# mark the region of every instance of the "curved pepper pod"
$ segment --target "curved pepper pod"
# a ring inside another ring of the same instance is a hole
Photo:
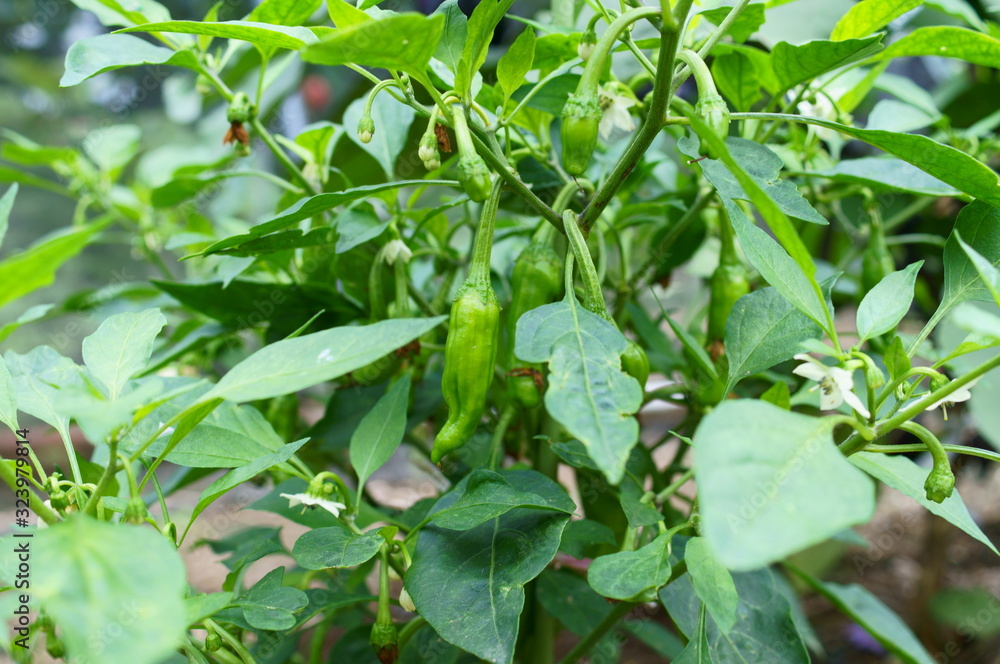
[[[445,363],[442,380],[442,393],[450,415],[434,441],[431,457],[436,464],[448,453],[466,444],[474,434],[485,412],[488,393],[493,379],[498,340],[500,305],[493,289],[486,283],[467,283],[460,290],[451,308],[449,329],[445,351]]]
[[[708,329],[708,337],[710,341],[724,339],[727,320],[737,300],[750,292],[750,286],[746,276],[746,270],[740,265],[721,263],[713,273],[710,279],[710,299]]]
[[[459,180],[464,190],[471,200],[477,202],[482,202],[489,196],[492,186],[492,181],[489,169],[482,158],[474,152],[461,155],[457,165]]]
[[[941,503],[953,494],[955,483],[955,478],[953,473],[949,467],[935,465],[927,476],[924,487],[927,499],[937,503]]]
[[[516,325],[519,318],[528,311],[553,302],[559,298],[563,289],[563,266],[561,258],[551,245],[551,234],[548,227],[544,227],[521,253],[516,260],[512,277],[512,296],[507,324],[507,340],[509,351],[508,395],[526,409],[540,405],[542,394],[535,376],[540,376],[541,365],[519,360],[513,353]]]
[[[695,106],[695,111],[713,132],[717,136],[724,141],[729,136],[730,114],[728,106],[721,96],[717,94],[702,94]],[[720,157],[710,146],[708,152],[709,156],[716,159]]]
[[[595,90],[594,94],[577,92],[569,97],[563,109],[561,131],[562,153],[562,165],[569,174],[578,176],[584,174],[596,149],[600,122],[602,114],[598,97]]]
[[[628,346],[621,356],[621,362],[623,371],[637,380],[644,391],[650,372],[650,364],[647,354],[637,342],[633,340],[628,340]]]

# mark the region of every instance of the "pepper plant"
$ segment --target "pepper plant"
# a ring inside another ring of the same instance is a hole
[[[862,0],[825,24],[820,0],[724,3],[553,0],[536,15],[509,0],[481,0],[468,16],[451,0],[426,15],[386,0],[264,0],[246,15],[233,3],[214,4],[202,20],[179,20],[157,1],[72,0],[107,28],[68,47],[61,84],[67,88],[127,66],[171,72],[161,90],[196,104],[201,113],[169,142],[113,117],[71,147],[5,131],[0,178],[13,183],[0,200],[0,237],[18,218],[18,188],[36,187],[77,201],[66,228],[0,260],[0,306],[42,303],[59,267],[89,246],[126,241],[157,275],[27,309],[0,329],[25,352],[6,351],[0,363],[0,421],[29,439],[51,427],[66,448],[60,461],[44,464],[29,445],[0,464],[0,477],[30,504],[33,577],[21,591],[12,537],[4,546],[2,607],[31,606],[31,627],[0,641],[18,663],[50,655],[103,664],[302,662],[615,662],[627,640],[643,641],[662,661],[799,663],[824,658],[799,596],[818,592],[907,664],[935,661],[902,619],[862,586],[833,583],[802,553],[831,541],[856,542],[884,486],[900,491],[996,552],[955,491],[954,459],[965,454],[998,461],[997,451],[963,443],[973,421],[991,446],[1000,446],[995,396],[1000,388],[1000,186],[990,164],[998,115],[950,103],[1000,63],[998,32],[963,1]],[[101,323],[79,346],[35,344],[30,331],[91,310]],[[223,554],[228,575],[212,588],[189,586],[182,555],[199,546]],[[294,121],[294,93],[301,78],[337,81],[335,98],[305,125]],[[390,505],[372,480],[391,462],[435,488]],[[781,40],[769,37],[774,16],[790,6],[818,12],[815,20]],[[922,89],[900,73],[922,61],[951,72],[948,91]],[[232,529],[242,510],[271,512],[282,526]]]

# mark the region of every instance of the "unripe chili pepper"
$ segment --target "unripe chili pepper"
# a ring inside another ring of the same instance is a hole
[[[497,352],[500,305],[490,281],[490,260],[493,234],[502,181],[498,179],[482,211],[470,273],[457,295],[451,307],[449,328],[445,351],[445,362],[442,380],[442,393],[449,412],[448,419],[435,438],[431,455],[432,461],[439,462],[445,454],[466,444],[475,432],[486,408],[486,401],[493,378]]]
[[[621,362],[623,371],[637,380],[644,390],[650,373],[650,365],[648,357],[644,349],[635,341],[629,339],[627,348],[621,356]]]
[[[209,652],[215,652],[221,649],[223,645],[222,639],[215,631],[209,631],[209,632],[205,640],[205,649]]]
[[[453,114],[454,127],[457,141],[459,154],[458,169],[459,180],[470,199],[476,202],[482,202],[490,195],[491,187],[491,175],[488,167],[476,150],[463,109],[457,108]]]
[[[712,352],[714,360],[723,353],[722,343],[725,337],[726,324],[733,307],[738,299],[749,293],[750,287],[745,268],[740,261],[736,250],[734,232],[728,216],[723,209],[718,216],[721,245],[718,265],[710,279],[710,301],[708,321],[708,340],[710,349],[717,349]]]
[[[886,242],[885,235],[880,223],[873,221],[870,226],[868,241],[862,256],[862,286],[865,294],[873,288],[885,277],[895,271],[894,260]]]
[[[541,365],[520,360],[513,353],[514,339],[517,320],[526,312],[557,300],[563,291],[563,262],[552,246],[555,234],[555,227],[547,221],[543,221],[529,243],[515,261],[512,278],[512,296],[507,323],[507,332],[509,355],[508,392],[511,398],[527,409],[541,404]]]

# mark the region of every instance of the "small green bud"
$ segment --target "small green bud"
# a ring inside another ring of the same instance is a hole
[[[234,145],[233,152],[235,156],[240,157],[246,157],[250,156],[252,152],[250,146],[241,142],[235,142]]]
[[[173,522],[169,521],[161,528],[161,533],[173,544],[176,546],[177,542],[177,527]]]
[[[211,93],[213,89],[210,79],[204,74],[200,74],[196,77],[195,88],[198,93],[202,95],[207,95]]]
[[[640,386],[644,389],[649,377],[650,369],[650,365],[647,354],[637,342],[629,339],[627,347],[621,357],[621,362],[622,368],[626,373],[634,378],[639,382]]]
[[[60,659],[64,657],[66,653],[64,644],[55,634],[54,630],[48,630],[46,633],[46,651],[53,659]]]
[[[930,389],[932,392],[944,387],[951,382],[949,378],[943,374],[937,373],[931,377],[929,382],[930,384]]]
[[[950,467],[946,465],[936,465],[932,469],[928,475],[924,485],[927,499],[937,503],[941,503],[946,499],[951,496],[955,485],[955,477]]]
[[[427,170],[432,171],[438,169],[441,165],[440,156],[437,139],[435,132],[433,130],[424,133],[420,141],[418,149],[418,155]]]
[[[581,175],[586,171],[597,145],[598,134],[602,113],[596,90],[593,94],[577,93],[570,96],[563,108],[561,134],[563,168],[572,175]]]
[[[50,493],[50,504],[52,508],[59,512],[65,512],[70,506],[70,500],[68,494],[59,487],[55,486]]]
[[[129,499],[124,512],[123,520],[125,523],[138,524],[144,523],[148,512],[145,502],[140,497],[136,496]]]
[[[222,638],[214,631],[209,631],[209,632],[205,640],[205,649],[209,652],[215,652],[221,649],[223,645]]]
[[[597,37],[596,32],[592,29],[588,29],[583,34],[577,49],[578,56],[585,62],[587,62],[594,51],[597,41]]]
[[[365,113],[360,120],[358,126],[358,136],[360,141],[365,144],[370,143],[375,132],[375,125],[370,113]]]
[[[405,610],[412,613],[416,612],[415,606],[408,592],[404,586],[401,591],[399,597],[399,605]]]
[[[252,121],[256,115],[256,108],[245,93],[240,92],[235,94],[227,111],[227,121],[231,123],[237,122],[242,123],[246,123]]]
[[[717,136],[724,141],[729,136],[730,112],[728,106],[721,96],[715,95],[701,95],[695,107],[695,111],[713,132]],[[714,158],[720,157],[709,148],[708,153]]]
[[[395,625],[390,622],[387,624],[376,622],[372,627],[370,638],[370,643],[378,658],[382,664],[393,664],[398,658],[397,631]]]
[[[458,167],[459,180],[470,199],[476,202],[482,202],[488,198],[492,189],[492,181],[489,170],[482,157],[475,153],[465,153],[460,156],[457,167]]]

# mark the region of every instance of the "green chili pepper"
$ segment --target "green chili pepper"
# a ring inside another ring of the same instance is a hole
[[[875,287],[884,277],[895,271],[894,260],[886,242],[885,235],[881,224],[873,222],[870,226],[870,231],[867,245],[862,256],[862,286],[865,293]]]
[[[648,357],[644,350],[636,341],[629,339],[627,348],[621,356],[621,363],[623,371],[637,380],[644,390],[650,373],[650,365]]]
[[[729,133],[730,113],[728,106],[722,97],[718,93],[710,71],[698,54],[687,48],[678,53],[677,57],[687,63],[694,74],[699,93],[699,97],[695,107],[695,111],[719,139],[725,140]],[[714,158],[720,158],[710,147],[707,154]]]
[[[370,644],[382,664],[393,664],[398,658],[398,634],[390,612],[389,585],[389,565],[388,546],[384,543],[380,550],[379,596],[376,619],[370,634]]]
[[[512,278],[512,297],[507,323],[507,335],[509,352],[508,392],[511,398],[527,408],[536,407],[541,401],[540,381],[542,365],[518,360],[513,352],[516,324],[521,315],[540,306],[553,302],[560,297],[563,287],[563,265],[561,259],[552,246],[556,227],[544,220],[531,240],[515,261]]]
[[[459,291],[451,307],[449,328],[445,351],[445,363],[442,381],[442,393],[449,412],[448,419],[435,439],[431,455],[432,461],[439,462],[445,454],[466,444],[473,435],[486,409],[486,401],[493,378],[497,351],[500,305],[490,281],[490,259],[493,234],[502,181],[498,178],[483,209],[474,249],[472,265],[469,276]]]
[[[592,90],[582,90],[578,88],[577,92],[569,98],[563,108],[561,129],[562,163],[565,170],[572,175],[582,175],[586,170],[597,145],[600,121],[602,116],[596,84]],[[588,63],[588,68],[593,61],[593,57]]]
[[[723,209],[718,215],[721,246],[720,251],[719,264],[710,279],[710,299],[708,329],[709,348],[718,348],[718,352],[712,352],[716,360],[722,351],[721,345],[725,335],[726,324],[733,307],[738,299],[749,293],[750,288],[745,269],[738,257],[735,245],[734,233],[728,216]]]
[[[491,175],[488,167],[476,150],[471,135],[463,110],[459,108],[453,113],[454,125],[459,154],[458,168],[459,180],[470,199],[476,202],[482,202],[490,195],[491,187]]]

